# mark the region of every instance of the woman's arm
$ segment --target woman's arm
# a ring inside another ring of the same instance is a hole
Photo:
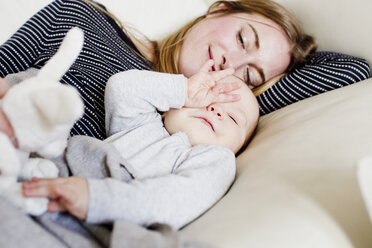
[[[316,52],[315,54],[311,55],[305,65],[296,69],[282,78],[270,88],[257,97],[260,109],[260,114],[264,115],[281,108],[306,98],[335,89],[355,83],[368,78],[370,75],[370,69],[367,61],[366,60],[338,53],[330,52]]]

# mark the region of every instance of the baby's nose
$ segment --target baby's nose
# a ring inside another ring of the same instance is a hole
[[[221,107],[220,108],[219,104],[212,104],[208,106],[207,109],[208,111],[212,112],[217,115],[218,118],[223,118],[223,111]]]

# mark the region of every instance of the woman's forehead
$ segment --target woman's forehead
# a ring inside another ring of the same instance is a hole
[[[283,31],[282,27],[278,24],[269,18],[259,14],[255,13],[234,13],[221,16],[219,16],[215,17],[218,18],[222,17],[234,19],[238,21],[240,23],[246,23],[255,24],[260,26],[264,26],[268,27],[273,28],[281,32]]]

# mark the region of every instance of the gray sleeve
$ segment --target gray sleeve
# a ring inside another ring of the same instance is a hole
[[[213,146],[197,146],[187,159],[174,173],[165,176],[140,180],[133,180],[127,183],[109,178],[103,180],[91,179],[88,180],[89,188],[89,205],[87,217],[87,222],[96,223],[111,222],[117,220],[124,220],[136,223],[142,225],[148,225],[152,223],[163,223],[168,224],[177,229],[185,225],[199,216],[219,200],[227,191],[234,179],[235,175],[235,157],[233,153],[225,148]]]
[[[105,118],[107,136],[110,136],[120,131],[128,131],[132,129],[151,121],[156,118],[161,118],[157,110],[164,112],[172,108],[180,108],[184,105],[186,94],[186,78],[182,75],[169,74],[150,71],[130,70],[115,74],[109,80],[106,87],[105,96]]]

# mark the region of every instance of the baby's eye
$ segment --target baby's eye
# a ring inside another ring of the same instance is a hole
[[[235,119],[235,118],[230,115],[229,114],[230,120],[231,118],[233,122],[234,120],[235,124],[239,125],[238,124],[236,120]]]

